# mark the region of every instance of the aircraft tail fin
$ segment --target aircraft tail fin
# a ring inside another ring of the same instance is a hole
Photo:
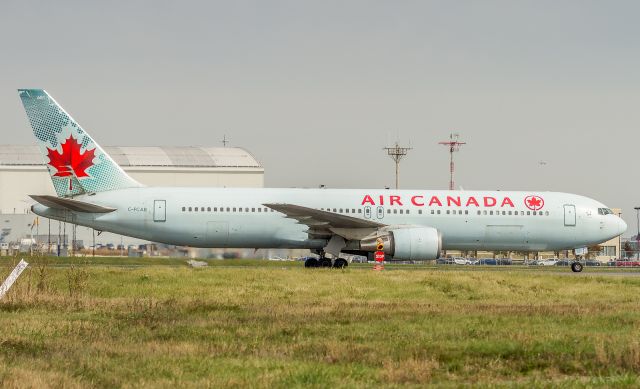
[[[125,173],[122,169],[60,105],[44,89],[19,89],[19,94],[36,138],[58,197],[67,197],[85,193],[91,193],[143,186]]]

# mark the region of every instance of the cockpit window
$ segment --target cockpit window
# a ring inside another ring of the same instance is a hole
[[[600,215],[604,215],[613,214],[612,210],[607,208],[598,208],[598,214]]]

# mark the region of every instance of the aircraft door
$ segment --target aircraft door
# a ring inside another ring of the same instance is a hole
[[[154,222],[165,222],[166,220],[166,200],[154,200]]]
[[[371,208],[370,206],[366,206],[365,208],[364,206],[364,215],[366,219],[371,219],[372,214],[371,213]]]
[[[564,225],[567,226],[575,226],[576,224],[576,215],[575,206],[573,205],[564,205]]]
[[[376,215],[378,219],[383,219],[385,214],[385,211],[383,206],[378,206],[376,211]]]

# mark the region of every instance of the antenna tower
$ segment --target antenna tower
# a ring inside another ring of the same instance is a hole
[[[459,142],[459,134],[455,133],[451,133],[448,141],[439,142],[439,144],[447,146],[449,148],[450,158],[450,177],[449,190],[454,190],[455,185],[454,184],[454,175],[455,169],[454,160],[453,156],[455,152],[459,151],[460,147],[467,142]]]
[[[399,164],[402,158],[407,155],[408,151],[413,148],[407,147],[400,147],[397,141],[394,147],[385,147],[384,150],[386,150],[388,155],[395,161],[395,188],[399,190]]]

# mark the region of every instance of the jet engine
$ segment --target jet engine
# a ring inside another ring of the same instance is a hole
[[[395,260],[430,260],[439,258],[442,245],[442,240],[441,235],[437,229],[430,227],[408,227],[404,228],[396,228],[385,231],[385,234],[372,238],[363,239],[360,243],[360,249],[364,251],[376,251],[378,239],[382,239],[384,247],[383,251],[387,254],[391,255]]]

